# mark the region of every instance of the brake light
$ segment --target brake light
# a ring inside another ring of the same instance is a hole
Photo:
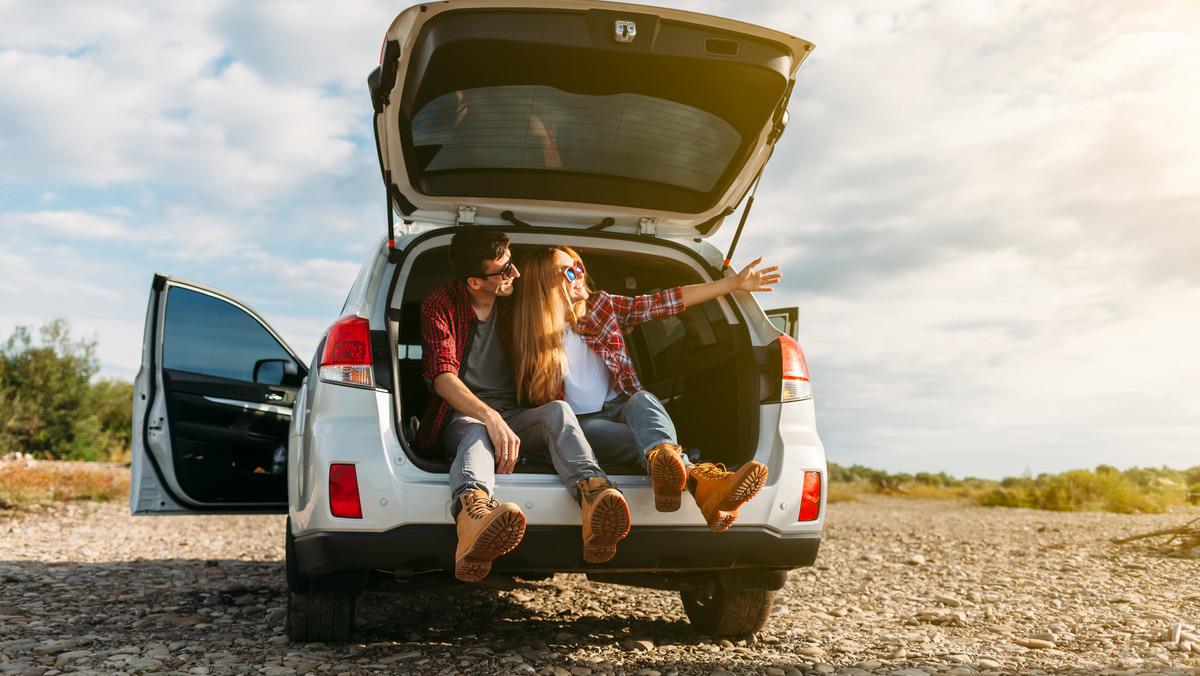
[[[801,503],[797,521],[805,522],[816,520],[820,513],[821,491],[821,476],[819,472],[807,471],[804,475]]]
[[[791,336],[783,335],[779,338],[781,348],[782,368],[781,401],[809,399],[813,396],[807,363],[799,345]]]
[[[341,319],[334,323],[327,332],[318,371],[320,380],[363,387],[373,387],[372,364],[371,358],[369,324],[366,319],[356,316],[350,316]]]
[[[355,466],[351,464],[331,464],[329,476],[329,494],[330,510],[333,516],[345,518],[362,518],[362,512]]]

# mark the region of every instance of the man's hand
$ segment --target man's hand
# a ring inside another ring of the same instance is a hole
[[[483,419],[495,452],[496,470],[497,474],[511,474],[515,469],[519,453],[520,440],[503,419],[498,412],[493,411]]]
[[[494,449],[497,473],[508,474],[514,471],[518,455],[520,440],[503,419],[500,414],[476,397],[455,373],[443,372],[436,377],[433,383],[434,391],[446,401],[457,412],[483,422],[486,428]]]
[[[736,288],[751,292],[769,292],[774,290],[768,287],[777,283],[781,278],[778,265],[757,270],[753,269],[763,261],[760,257],[740,271],[736,276],[737,282]]]

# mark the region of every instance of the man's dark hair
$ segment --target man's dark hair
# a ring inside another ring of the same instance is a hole
[[[483,274],[485,262],[500,258],[508,247],[510,239],[504,232],[468,226],[460,229],[452,238],[450,248],[451,267],[456,278],[462,279]]]

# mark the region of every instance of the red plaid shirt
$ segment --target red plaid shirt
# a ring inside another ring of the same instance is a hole
[[[601,290],[587,300],[587,311],[578,321],[583,339],[603,360],[612,373],[619,388],[627,395],[631,395],[643,389],[626,348],[623,331],[625,327],[666,318],[680,313],[685,309],[680,288],[676,287],[655,294],[633,297],[611,295]]]
[[[432,391],[434,379],[441,373],[459,374],[460,366],[465,356],[467,340],[471,327],[480,321],[471,306],[465,281],[454,280],[439,287],[421,302],[420,327],[422,339],[423,376]],[[441,433],[453,408],[434,391],[418,429],[416,443],[419,448],[430,449],[441,446]],[[498,297],[493,311],[501,321],[498,327],[503,345],[512,353],[512,315],[506,298]]]

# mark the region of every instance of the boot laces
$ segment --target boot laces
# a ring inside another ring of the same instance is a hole
[[[694,466],[693,471],[693,475],[700,479],[715,480],[719,480],[730,474],[723,463],[702,463]]]
[[[481,518],[486,516],[492,511],[499,507],[498,499],[475,498],[467,508],[468,515],[472,518]]]
[[[593,486],[591,480],[585,480],[579,483],[580,494],[584,501],[591,502],[593,497],[610,488],[616,488],[615,484],[611,483],[610,481],[598,482]]]
[[[679,454],[677,447],[665,447],[661,445],[651,450],[647,455],[647,463],[652,464],[656,456],[662,453],[669,453],[673,452]]]

